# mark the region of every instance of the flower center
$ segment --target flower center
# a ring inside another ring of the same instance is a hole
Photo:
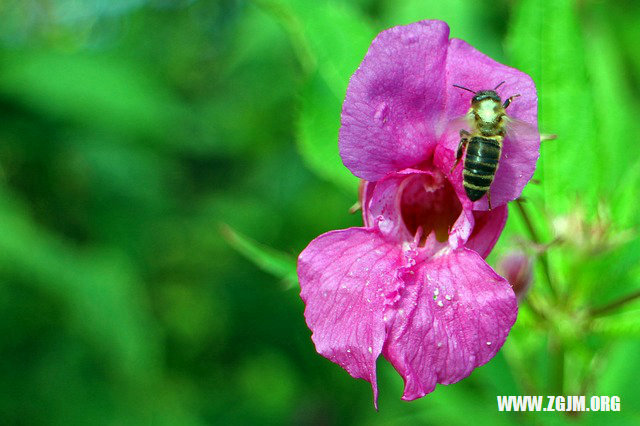
[[[435,233],[436,240],[440,242],[447,241],[450,229],[462,212],[462,206],[451,183],[439,172],[428,174],[413,175],[404,182],[400,203],[400,210],[405,227],[412,235],[416,235],[418,228],[422,228],[421,245],[431,233]]]

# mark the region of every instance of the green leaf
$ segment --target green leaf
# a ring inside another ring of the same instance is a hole
[[[69,327],[91,343],[100,353],[104,353],[112,368],[122,377],[137,383],[155,379],[160,367],[154,360],[159,359],[160,342],[144,297],[142,286],[130,264],[118,253],[95,250],[79,251],[27,218],[29,214],[4,188],[0,188],[0,233],[4,236],[0,240],[0,268],[26,278],[32,285],[61,301],[69,313]]]
[[[225,239],[235,250],[258,266],[262,270],[284,280],[288,285],[289,288],[297,285],[296,259],[291,256],[261,244],[237,232],[227,225],[221,225],[220,231]]]
[[[585,62],[585,49],[574,2],[570,0],[523,0],[517,5],[509,32],[508,47],[513,64],[532,76],[537,86],[539,97],[539,124],[542,132],[557,134],[559,139],[542,143],[539,167],[547,205],[557,212],[568,211],[578,194],[587,201],[588,208],[594,206],[601,188],[600,179],[604,173],[600,152],[602,146],[597,136],[596,115],[592,86],[588,78]]]
[[[607,14],[605,5],[594,5],[591,18],[588,22],[589,36],[584,39],[589,54],[585,56],[592,88],[597,122],[597,146],[592,147],[599,156],[601,168],[599,176],[594,176],[594,180],[600,180],[603,190],[602,197],[609,201],[608,195],[615,191],[623,191],[632,184],[625,174],[640,153],[639,144],[629,143],[629,134],[637,134],[638,126],[633,119],[634,114],[631,90],[623,79],[626,74],[623,58],[608,24],[603,17]],[[612,204],[613,209],[619,207]]]
[[[618,226],[622,228],[637,226],[640,222],[640,217],[637,213],[638,191],[640,187],[640,161],[636,161],[633,165],[627,168],[620,180],[620,185],[615,189],[611,198],[611,208],[612,216]]]
[[[70,54],[45,51],[11,52],[5,51],[3,55],[3,66],[0,72],[0,91],[12,95],[45,114],[86,126],[147,136],[160,136],[171,130],[177,114],[183,112],[162,85],[151,77],[148,70],[117,58],[84,53]]]
[[[600,318],[594,319],[592,323],[592,330],[596,333],[604,335],[608,337],[640,337],[640,309],[631,309],[623,312]]]
[[[338,136],[341,108],[349,79],[363,58],[375,34],[366,21],[357,11],[346,4],[327,1],[310,2],[299,0],[274,0],[258,2],[282,24],[288,33],[308,80],[302,91],[301,108],[298,120],[298,142],[301,154],[309,167],[321,177],[351,192],[355,191],[357,180],[341,163],[338,151]]]
[[[302,90],[301,103],[301,110],[298,121],[298,147],[307,165],[319,176],[351,192],[357,187],[357,179],[343,164],[338,151],[338,135],[340,120],[341,103],[328,86],[326,80],[321,77],[319,73],[315,73]]]

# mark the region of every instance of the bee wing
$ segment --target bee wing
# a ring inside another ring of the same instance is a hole
[[[525,141],[540,140],[540,135],[537,127],[526,122],[507,116],[506,125],[506,138],[516,143],[521,140]]]
[[[472,118],[469,113],[462,115],[456,117],[448,121],[442,130],[440,135],[447,133],[454,133],[459,136],[459,131],[463,129],[469,131],[473,128],[473,124]]]
[[[460,131],[464,129],[465,130],[471,132],[473,128],[473,122],[471,117],[468,113],[464,115],[458,116],[450,120],[445,122],[437,136],[441,144],[446,148],[454,152],[456,151],[460,138]]]

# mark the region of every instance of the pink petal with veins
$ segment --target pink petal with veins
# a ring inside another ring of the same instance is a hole
[[[374,403],[377,403],[376,360],[381,353],[386,334],[383,313],[387,294],[401,284],[395,272],[405,262],[400,245],[390,243],[376,231],[363,228],[350,228],[326,233],[313,240],[300,255],[298,261],[298,273],[301,289],[301,296],[306,305],[305,316],[307,324],[312,331],[312,339],[315,344],[317,352],[341,366],[354,377],[365,379],[371,383],[374,395]]]
[[[433,152],[436,142],[436,124],[441,121],[444,110],[445,65],[448,44],[449,29],[445,22],[437,21],[422,21],[411,25],[394,27],[379,34],[374,40],[361,64],[350,80],[342,110],[342,126],[339,133],[339,148],[343,162],[356,176],[369,181],[377,181],[388,173],[412,166],[427,158]]]
[[[405,285],[400,294],[399,302],[393,308],[394,316],[383,352],[386,359],[390,361],[405,381],[404,400],[413,400],[433,391],[437,383],[446,384],[454,383],[468,376],[475,368],[488,362],[500,349],[516,319],[517,305],[515,296],[508,282],[493,271],[476,252],[465,249],[459,249],[437,258],[432,258],[417,264],[403,275]]]

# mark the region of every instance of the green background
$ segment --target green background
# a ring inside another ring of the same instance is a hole
[[[640,5],[637,1],[555,0],[444,1],[162,0],[3,0],[0,11],[0,422],[10,424],[144,424],[175,425],[208,424],[470,424],[640,424],[638,377],[640,366],[640,309],[637,302],[596,315],[598,309],[640,287],[640,242],[637,237],[640,187],[640,144],[638,139],[640,104]],[[531,244],[532,237],[514,206],[506,230],[488,263],[496,267],[501,256],[519,247],[537,259],[532,291],[502,352],[459,384],[443,387],[416,402],[401,402],[402,380],[384,359],[379,362],[380,412],[373,410],[369,385],[316,354],[304,321],[295,277],[295,257],[311,239],[329,230],[362,225],[360,216],[346,213],[356,199],[357,181],[342,165],[337,152],[340,107],[349,78],[379,30],[424,19],[445,19],[451,31],[493,58],[531,74],[539,89],[541,131],[558,135],[558,139],[544,142],[535,180],[523,193],[539,244]],[[496,395],[620,395],[623,409],[618,413],[497,413]]]

